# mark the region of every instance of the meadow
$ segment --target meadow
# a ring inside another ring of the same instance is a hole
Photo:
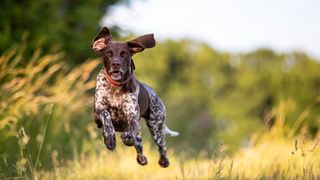
[[[318,130],[311,127],[317,127],[319,118],[317,108],[320,100],[319,95],[306,102],[306,109],[299,108],[299,98],[284,98],[280,96],[279,101],[273,104],[263,116],[264,121],[257,123],[254,116],[249,115],[246,122],[231,121],[219,130],[222,119],[216,118],[218,110],[222,115],[225,111],[224,107],[206,106],[205,111],[198,111],[206,103],[210,104],[216,99],[208,100],[208,91],[216,92],[213,97],[230,107],[228,103],[221,98],[225,97],[229,101],[229,96],[216,96],[222,92],[211,88],[224,82],[214,81],[213,85],[208,83],[207,74],[200,76],[195,75],[190,78],[205,78],[199,88],[186,80],[189,76],[183,77],[184,69],[180,67],[174,67],[177,62],[185,61],[191,63],[185,57],[190,56],[185,54],[186,42],[167,42],[159,45],[160,57],[152,62],[146,61],[156,55],[149,53],[137,57],[142,59],[136,62],[137,67],[148,66],[147,70],[137,70],[137,75],[157,89],[168,104],[169,117],[167,121],[170,126],[182,133],[178,138],[167,138],[169,149],[168,153],[171,164],[169,168],[163,169],[157,164],[158,158],[158,153],[144,125],[143,131],[144,143],[144,148],[149,161],[147,166],[141,166],[136,163],[135,149],[126,147],[118,142],[116,150],[112,153],[106,149],[102,141],[101,130],[97,129],[92,119],[92,108],[95,77],[101,65],[101,59],[89,59],[74,68],[70,68],[65,62],[63,53],[44,54],[41,48],[36,49],[31,56],[25,54],[25,45],[21,44],[13,47],[0,56],[0,95],[1,99],[0,108],[0,179],[7,179],[316,179],[320,178],[320,151]],[[241,83],[243,89],[250,85],[250,70],[247,66],[235,65],[232,56],[212,51],[208,53],[203,52],[209,48],[200,44],[197,52],[193,51],[193,57],[202,56],[197,59],[203,63],[199,65],[185,65],[188,70],[205,69],[206,63],[215,63],[211,67],[221,73],[225,72],[229,74],[230,70],[223,68],[226,62],[238,70],[249,74],[246,87]],[[166,48],[171,49],[170,45],[181,49],[174,55],[167,56]],[[240,120],[247,117],[229,110],[230,116],[224,116]],[[315,67],[315,71],[309,70],[310,75],[318,70],[319,64],[311,60],[306,60],[313,65],[303,67]],[[201,97],[192,97],[194,92],[203,87],[210,88],[201,92]],[[171,72],[173,80],[162,85],[167,73]],[[207,124],[215,130],[202,134],[196,133],[206,130]],[[185,84],[191,91],[184,91],[180,93],[181,83]],[[190,95],[195,104],[186,104]],[[194,117],[190,114],[180,115],[189,111],[198,115]],[[178,120],[180,116],[189,118],[184,121]],[[150,70],[160,73],[150,75]],[[274,92],[282,91],[279,86]],[[254,128],[245,127],[252,123]],[[230,131],[236,125],[238,130]],[[244,112],[247,106],[240,107]],[[314,77],[319,78],[319,74],[315,73]],[[241,102],[249,104],[250,100]],[[293,85],[298,88],[297,81]],[[181,72],[174,75],[178,69]],[[174,96],[176,101],[170,101]],[[213,58],[216,62],[208,61]],[[259,55],[259,62],[263,56]],[[275,55],[281,59],[282,55]],[[243,59],[248,60],[248,55]],[[285,74],[290,74],[287,69]],[[219,73],[214,75],[219,78]],[[185,126],[186,121],[190,126]],[[179,68],[173,70],[167,68]]]
[[[143,120],[141,120],[144,151],[149,160],[147,166],[141,166],[137,163],[135,150],[124,146],[117,135],[117,146],[114,152],[110,152],[104,147],[101,130],[97,128],[93,120],[93,100],[95,89],[95,78],[102,66],[102,59],[90,49],[92,40],[104,24],[103,19],[112,13],[113,9],[124,4],[129,7],[134,0],[21,1],[9,0],[0,0],[0,179],[320,179],[320,60],[300,51],[285,52],[262,47],[248,52],[231,52],[221,51],[195,39],[161,39],[159,34],[154,34],[158,45],[133,56],[136,77],[152,87],[165,103],[167,111],[166,123],[170,129],[180,132],[180,136],[173,138],[167,137],[168,156],[172,165],[165,169],[158,166],[158,153]],[[109,26],[113,39],[126,41],[138,36],[131,34],[133,30],[115,25]],[[294,36],[286,36],[292,30],[289,21],[281,22],[281,27],[272,26],[272,30],[279,30],[294,44]],[[268,18],[261,16],[258,22],[242,25],[251,31],[250,26],[266,25]],[[201,22],[214,28],[219,28],[209,15],[210,20]],[[309,30],[307,24],[295,26],[303,34]],[[297,23],[306,18],[307,22],[313,19],[308,13],[301,16]],[[240,24],[231,24],[221,15],[219,22],[229,24],[235,27]],[[274,31],[269,42],[281,40]],[[308,42],[305,36],[296,37],[303,42]],[[250,9],[256,10],[256,4],[250,2]],[[233,35],[240,35],[238,29],[234,27]],[[277,3],[272,3],[276,10],[280,8]],[[291,46],[304,47],[302,43]],[[229,4],[224,11],[230,12]]]

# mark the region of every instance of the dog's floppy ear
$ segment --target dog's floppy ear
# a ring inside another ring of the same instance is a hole
[[[152,34],[148,34],[139,37],[133,40],[127,42],[128,46],[129,47],[132,54],[139,53],[137,52],[141,52],[146,48],[153,48],[156,44],[156,40],[155,42],[154,35]]]
[[[93,41],[92,48],[93,51],[97,52],[106,47],[106,46],[111,39],[112,41],[112,37],[108,28],[107,27],[103,27],[103,28],[95,38]]]

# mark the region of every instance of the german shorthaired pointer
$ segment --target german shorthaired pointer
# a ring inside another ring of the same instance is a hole
[[[94,107],[94,117],[98,128],[102,128],[105,146],[110,150],[114,150],[116,144],[115,131],[122,132],[121,138],[124,144],[130,146],[134,146],[137,152],[137,162],[141,165],[147,165],[147,158],[143,155],[142,140],[139,134],[141,127],[139,122],[141,117],[145,119],[148,128],[151,134],[153,139],[157,145],[160,155],[159,164],[163,167],[169,167],[169,161],[166,156],[165,135],[176,136],[180,133],[169,130],[165,123],[165,118],[166,114],[165,107],[162,101],[150,87],[145,84],[138,81],[133,73],[135,67],[131,57],[136,53],[141,52],[145,49],[154,47],[156,43],[152,34],[141,36],[131,41],[125,42],[121,42],[113,41],[108,28],[104,27],[94,40],[92,48],[95,52],[99,52],[102,56],[104,65],[97,78]]]

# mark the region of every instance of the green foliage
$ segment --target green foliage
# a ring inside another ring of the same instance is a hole
[[[28,52],[30,56],[40,41],[44,52],[60,50],[66,52],[67,59],[69,64],[79,64],[92,55],[89,47],[94,36],[101,27],[97,27],[98,23],[106,12],[107,8],[120,0],[96,0],[92,1],[84,0],[67,1],[57,0],[43,0],[39,1],[31,0],[24,1],[6,0],[2,0],[0,3],[0,52],[3,52],[12,46],[12,44],[20,42],[23,36],[25,37],[28,44],[27,54]]]
[[[311,135],[316,135],[320,121],[320,88],[319,84],[320,76],[320,64],[302,53],[294,52],[286,54],[277,54],[271,50],[263,49],[246,54],[230,54],[217,52],[206,45],[197,42],[187,41],[174,42],[168,41],[157,45],[154,50],[148,51],[136,57],[137,75],[141,80],[153,85],[164,99],[168,109],[169,123],[183,135],[175,143],[180,144],[181,150],[191,146],[196,149],[211,149],[222,143],[228,144],[231,151],[235,150],[240,146],[246,145],[252,133],[262,131],[265,126],[269,127],[273,125],[274,117],[272,113],[274,109],[280,102],[289,100],[293,103],[285,123],[295,124],[294,120],[302,118],[297,130],[303,126],[307,126]]]

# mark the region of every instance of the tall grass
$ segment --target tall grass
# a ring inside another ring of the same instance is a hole
[[[56,54],[42,54],[41,49],[37,49],[30,59],[25,59],[25,44],[18,47],[14,47],[0,56],[0,99],[0,154],[1,158],[0,163],[0,175],[7,174],[14,176],[19,176],[32,173],[39,168],[48,167],[53,166],[50,155],[53,151],[60,157],[70,158],[77,156],[77,152],[81,149],[86,137],[90,137],[88,122],[91,118],[92,97],[90,93],[95,86],[95,82],[91,76],[93,71],[99,65],[99,60],[88,60],[81,65],[74,69],[70,69],[63,61],[63,55],[58,53]]]
[[[142,167],[135,162],[135,153],[133,149],[123,148],[118,148],[116,152],[110,153],[104,150],[99,154],[93,154],[89,156],[83,156],[78,160],[68,162],[61,166],[54,167],[54,170],[48,171],[37,172],[36,177],[47,179],[103,179],[107,178],[112,179],[300,179],[316,179],[320,177],[320,165],[319,157],[320,153],[318,148],[301,155],[301,151],[295,151],[294,143],[294,140],[280,139],[275,140],[269,140],[260,144],[240,151],[233,157],[224,156],[220,154],[219,158],[207,158],[203,155],[196,158],[189,159],[182,159],[178,156],[174,156],[172,152],[169,153],[171,164],[169,168],[165,169],[160,168],[157,163],[158,155],[156,151],[152,150],[148,147],[146,152],[149,162],[148,166]],[[314,145],[312,141],[308,141],[303,143],[303,148],[312,148]],[[292,151],[296,152],[292,155]]]
[[[174,152],[169,150],[169,156],[172,164],[166,169],[160,168],[157,163],[158,159],[158,153],[147,144],[146,148],[146,154],[150,163],[143,167],[138,165],[135,160],[135,151],[132,149],[124,148],[119,143],[115,152],[102,151],[98,154],[94,153],[87,156],[83,154],[80,159],[74,161],[70,161],[59,167],[55,167],[55,170],[37,172],[36,177],[52,179],[151,179],[320,179],[320,155],[319,138],[310,138],[306,136],[302,130],[300,134],[296,136],[291,136],[290,133],[283,133],[291,128],[286,126],[285,118],[290,111],[290,101],[283,101],[271,111],[276,123],[271,129],[261,134],[254,135],[250,141],[249,146],[242,148],[231,157],[224,152],[228,145],[223,145],[217,148],[215,156],[208,158],[208,154],[204,151],[200,152],[198,157],[192,158],[184,158],[183,153]],[[101,141],[97,142],[98,148],[104,149],[104,146]]]

